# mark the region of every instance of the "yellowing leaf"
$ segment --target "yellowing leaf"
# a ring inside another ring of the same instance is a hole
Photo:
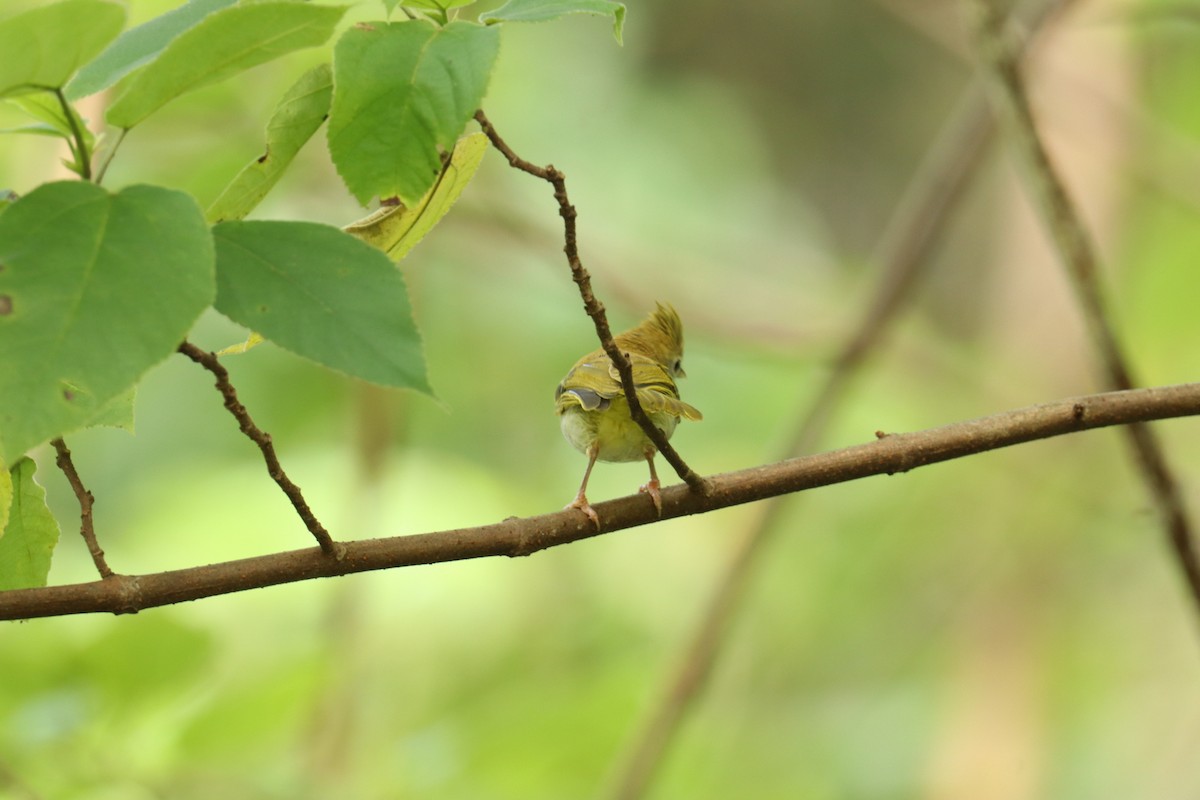
[[[345,231],[382,250],[397,262],[403,259],[409,252],[453,206],[478,168],[489,145],[486,135],[477,131],[459,139],[447,163],[432,188],[411,208],[400,205],[383,207],[365,218],[344,227]]]
[[[256,332],[251,332],[244,343],[237,344],[228,346],[218,351],[215,355],[220,356],[242,354],[266,340],[262,335]]]

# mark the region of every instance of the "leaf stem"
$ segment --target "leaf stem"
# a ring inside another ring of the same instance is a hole
[[[92,173],[91,154],[88,150],[83,132],[80,126],[80,120],[60,87],[54,87],[53,92],[58,101],[70,128],[74,142],[73,147],[80,169],[80,175],[83,180],[92,180]]]

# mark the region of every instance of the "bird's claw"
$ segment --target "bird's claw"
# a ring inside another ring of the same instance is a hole
[[[564,510],[576,509],[584,513],[591,521],[598,531],[601,527],[599,517],[584,495],[581,492],[571,503],[564,507]]]
[[[660,484],[657,479],[653,479],[639,488],[639,492],[648,494],[656,508],[657,516],[662,517],[663,509],[660,491]]]

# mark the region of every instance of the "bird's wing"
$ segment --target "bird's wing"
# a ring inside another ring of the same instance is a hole
[[[605,410],[614,398],[623,395],[619,372],[609,358],[602,353],[589,356],[574,366],[556,390],[556,410],[561,414],[570,405],[578,405],[586,410]],[[651,358],[634,353],[630,355],[634,382],[639,402],[648,414],[664,412],[691,420],[700,420],[703,416],[696,408],[680,400],[677,386],[669,371],[661,364]]]
[[[639,401],[645,411],[649,414],[664,412],[695,421],[702,419],[702,414],[694,407],[679,399],[678,387],[672,375],[665,366],[653,359],[639,354],[631,354],[631,361],[634,383]],[[620,388],[619,374],[614,366],[610,366],[610,375]]]
[[[560,414],[571,405],[577,405],[588,411],[608,409],[611,399],[622,393],[619,377],[614,378],[611,373],[611,361],[603,354],[588,356],[575,365],[568,373],[556,390],[556,410]]]

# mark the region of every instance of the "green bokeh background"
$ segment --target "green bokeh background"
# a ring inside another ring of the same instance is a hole
[[[653,798],[1189,798],[1200,792],[1200,630],[1119,431],[1096,431],[791,498],[703,691],[653,785]],[[614,534],[518,560],[485,560],[307,582],[125,616],[41,620],[0,627],[0,798],[602,798],[664,687],[738,538],[760,511],[747,506]],[[972,75],[956,3],[631,2],[623,49],[594,17],[507,28],[485,109],[522,156],[564,169],[579,217],[582,256],[617,328],[636,322],[659,299],[675,304],[688,327],[686,399],[706,414],[702,424],[681,425],[673,442],[701,473],[772,462],[822,381],[880,274],[871,253],[908,180]],[[456,210],[403,262],[438,399],[370,390],[267,345],[226,361],[245,404],[276,441],[283,463],[337,538],[363,538],[468,526],[555,510],[572,497],[585,462],[561,439],[551,405],[554,384],[595,338],[561,254],[561,227],[549,189],[490,154]],[[1198,377],[1200,26],[1148,14],[1161,3],[1082,2],[1032,64],[1034,107],[1100,246],[1115,321],[1146,385],[1193,381]],[[1095,368],[1071,295],[1000,145],[958,210],[924,284],[823,434],[826,448],[1096,390]],[[96,429],[69,438],[81,472],[97,498],[96,527],[115,570],[151,572],[307,546],[311,540],[223,409],[207,375],[180,357],[151,372],[138,395],[136,435]],[[188,190],[205,204],[258,149],[273,102],[321,53],[305,52],[178,100],[129,134],[105,181],[113,189],[142,180]],[[362,216],[315,140],[255,216],[343,224]],[[51,582],[92,580],[69,489],[43,449],[40,474],[64,527]],[[0,140],[0,185],[22,193],[59,174],[52,140],[9,136]],[[1200,424],[1183,419],[1157,425],[1193,513],[1200,514]],[[628,493],[646,478],[637,464],[598,466],[589,494],[595,501]],[[215,350],[246,333],[212,313],[191,338]],[[130,0],[132,22],[146,20],[174,3]],[[379,16],[379,4],[361,3],[345,23]]]

